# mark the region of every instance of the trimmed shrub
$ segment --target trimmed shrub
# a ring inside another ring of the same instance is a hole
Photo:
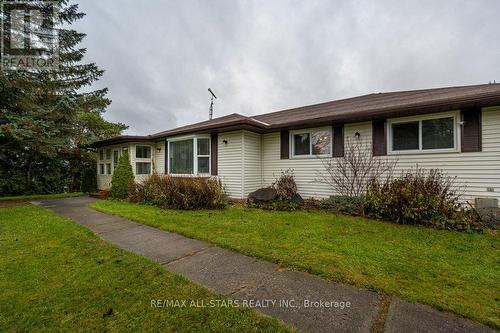
[[[162,208],[169,209],[193,210],[196,209],[213,209],[224,208],[227,204],[227,199],[222,184],[219,180],[212,178],[178,177],[162,176],[154,173],[141,184],[129,184],[129,199],[134,202],[142,202],[158,206]]]
[[[364,215],[364,201],[362,197],[336,196],[330,196],[329,198],[321,200],[319,205],[321,209],[323,209],[342,214],[358,216]]]
[[[120,156],[119,162],[114,171],[111,183],[111,189],[112,197],[116,199],[123,199],[127,198],[128,194],[128,187],[129,183],[134,181],[134,176],[131,164],[130,163],[128,154],[127,153]]]
[[[292,170],[290,169],[285,171],[281,171],[281,176],[274,182],[272,186],[276,191],[279,199],[282,200],[292,200],[297,194],[297,187]]]
[[[470,211],[466,210],[460,200],[460,196],[457,192],[457,188],[454,184],[454,179],[445,175],[440,171],[435,169],[427,171],[423,169],[417,169],[413,172],[408,172],[401,177],[382,184],[376,181],[372,181],[365,197],[365,210],[372,217],[404,224],[417,224],[439,228],[458,230],[474,230],[481,229],[478,224],[477,217]]]
[[[88,168],[83,170],[81,177],[81,184],[80,188],[81,192],[86,193],[91,193],[96,191],[97,189],[97,182],[96,169],[90,168]]]

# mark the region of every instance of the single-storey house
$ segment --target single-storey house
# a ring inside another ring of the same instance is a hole
[[[98,189],[109,189],[113,171],[121,154],[128,153],[136,179],[140,181],[153,172],[178,176],[219,177],[232,199],[244,199],[250,192],[273,183],[283,170],[293,169],[299,193],[305,198],[320,198],[336,194],[328,185],[317,181],[324,167],[321,158],[338,158],[344,154],[346,140],[361,140],[374,155],[389,159],[398,159],[396,169],[406,170],[415,166],[440,169],[452,176],[456,176],[459,184],[464,185],[466,198],[490,197],[500,199],[500,84],[478,85],[372,94],[252,116],[245,116],[237,113],[145,136],[121,136],[97,142],[92,145],[97,151]]]

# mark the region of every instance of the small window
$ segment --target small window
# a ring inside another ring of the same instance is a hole
[[[151,158],[151,147],[147,146],[137,146],[136,149],[136,158]]]
[[[99,164],[99,171],[101,172],[98,172],[102,175],[106,174],[105,173],[105,168],[104,164]]]
[[[317,130],[313,130],[294,133],[292,139],[292,155],[297,157],[312,156],[326,156],[331,155],[332,135],[330,130],[322,129],[324,130],[319,129]]]
[[[106,149],[106,160],[110,160],[111,158],[111,149]]]
[[[102,149],[100,150],[99,151],[99,160],[104,160],[104,150]]]
[[[317,132],[312,132],[312,138],[311,136],[312,146],[312,151],[313,155],[326,155],[330,154],[331,140],[330,132],[328,131],[315,131]]]
[[[446,149],[454,147],[454,117],[445,118],[426,120],[422,121],[422,149]]]
[[[149,162],[137,162],[136,165],[136,174],[140,175],[147,174],[151,174],[151,163]]]
[[[111,163],[107,163],[106,166],[106,174],[111,175],[112,173],[111,167]]]
[[[396,151],[403,150],[415,150],[419,149],[419,122],[410,122],[406,123],[392,124],[393,141],[393,145],[392,149]]]
[[[296,134],[293,136],[294,144],[294,155],[310,155],[310,137],[309,133],[304,133],[300,134]]]
[[[197,141],[197,166],[198,170],[197,170],[199,174],[206,174],[210,173],[210,145],[209,147],[210,142],[208,138],[198,138]]]

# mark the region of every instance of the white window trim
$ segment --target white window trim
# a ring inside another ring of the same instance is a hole
[[[460,111],[452,111],[450,112],[446,112],[424,115],[388,119],[387,124],[387,137],[388,155],[400,155],[423,154],[450,153],[455,153],[460,152],[461,141],[460,134],[461,127],[460,126]],[[434,119],[448,118],[453,116],[454,122],[454,148],[432,149],[422,149],[422,121]],[[419,121],[419,149],[409,150],[393,150],[393,140],[392,125],[395,124],[414,122]]]
[[[321,127],[319,128],[311,128],[307,129],[297,130],[290,131],[289,142],[290,151],[290,155],[292,159],[312,159],[326,157],[332,157],[333,143],[333,131],[331,127]],[[314,155],[312,147],[312,133],[318,131],[326,131],[330,133],[330,153],[328,154]],[[305,134],[307,133],[309,134],[310,142],[310,153],[307,155],[295,155],[294,139],[294,135],[299,134]]]
[[[153,158],[153,153],[154,151],[152,145],[148,144],[136,144],[134,148],[134,174],[137,175],[142,176],[147,175],[151,175],[153,171],[153,162],[152,164]],[[137,147],[149,147],[150,151],[150,157],[148,158],[137,158]],[[135,163],[150,163],[151,165],[149,174],[147,173],[142,174],[137,173],[137,164]]]
[[[168,150],[168,154],[167,158],[168,162],[168,175],[178,177],[210,177],[211,173],[211,140],[210,135],[206,134],[199,135],[193,135],[178,137],[171,138],[167,139]],[[172,142],[188,140],[193,139],[193,174],[175,174],[171,173],[170,155],[172,151],[170,144]],[[209,151],[209,155],[197,155],[197,143],[198,139],[208,139]],[[208,173],[198,173],[198,165],[197,158],[200,157],[209,157],[209,168]]]

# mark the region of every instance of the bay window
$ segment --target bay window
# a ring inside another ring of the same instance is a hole
[[[391,153],[404,153],[435,152],[458,151],[458,137],[457,133],[458,113],[447,113],[442,114],[412,117],[390,120],[389,123],[389,145]]]
[[[198,136],[193,137],[179,138],[172,139],[168,141],[168,162],[168,173],[175,175],[206,175],[210,174],[210,137]]]
[[[291,141],[292,157],[328,156],[331,156],[332,136],[331,129],[323,129],[303,130],[293,131],[291,134]]]

